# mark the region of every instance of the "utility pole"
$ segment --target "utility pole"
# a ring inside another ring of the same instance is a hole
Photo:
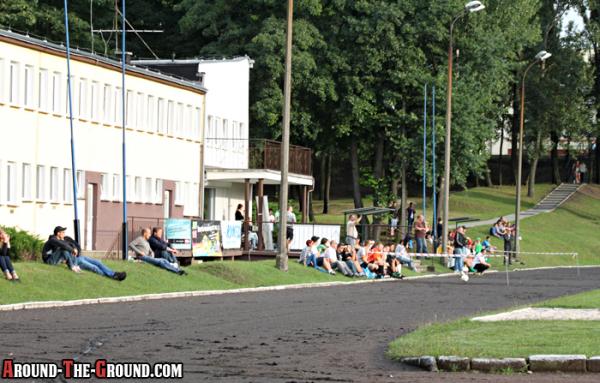
[[[276,260],[276,267],[283,271],[288,271],[288,265],[287,222],[288,198],[288,176],[289,154],[289,139],[291,99],[292,44],[293,8],[293,0],[288,0],[287,25],[287,39],[285,69],[284,94],[283,118],[281,156],[280,208],[280,228],[278,238],[279,245]]]

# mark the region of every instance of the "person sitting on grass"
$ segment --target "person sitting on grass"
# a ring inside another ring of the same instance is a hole
[[[354,276],[354,274],[348,267],[345,262],[341,262],[338,258],[337,253],[337,242],[333,240],[326,242],[328,246],[325,251],[325,257],[328,258],[332,269],[336,270],[340,272],[344,275],[350,277]]]
[[[5,276],[7,280],[16,282],[20,282],[20,279],[13,267],[12,263],[8,254],[10,247],[10,237],[4,230],[0,229],[0,267]]]
[[[400,264],[406,265],[408,268],[416,272],[417,270],[407,252],[404,239],[395,246],[394,253],[395,258],[400,262]]]
[[[159,227],[154,227],[152,230],[152,235],[149,240],[149,244],[156,258],[163,258],[178,268],[180,267],[175,256],[178,252],[176,249],[170,247],[168,243],[162,239],[163,229]]]
[[[186,275],[187,273],[183,270],[175,266],[164,258],[155,258],[148,241],[151,236],[151,232],[149,228],[145,228],[141,230],[141,235],[134,239],[129,245],[129,249],[133,251],[136,260],[139,260],[164,269],[180,275]]]
[[[81,255],[81,248],[79,244],[72,238],[68,236],[64,236],[64,241],[71,245],[74,248],[77,265],[83,270],[93,272],[101,276],[103,276],[119,281],[126,279],[126,272],[116,272],[112,270],[97,259]]]
[[[465,266],[468,268],[469,272],[483,274],[483,272],[492,266],[486,262],[485,257],[483,253],[477,253],[479,254],[468,255],[465,260]]]
[[[305,265],[303,266],[307,266],[307,259],[308,257],[311,253],[312,246],[312,242],[310,239],[306,241],[306,245],[302,250],[299,257],[298,262],[299,263]]]
[[[368,266],[368,256],[374,244],[374,241],[370,240],[366,241],[362,241],[357,252],[357,261],[358,261],[361,268],[366,269]]]
[[[56,265],[64,262],[73,272],[80,273],[81,271],[80,267],[78,266],[76,257],[77,251],[72,245],[64,241],[66,227],[57,226],[54,230],[53,235],[50,235],[48,239],[43,245],[42,256],[43,262],[50,265]]]
[[[345,263],[347,267],[351,270],[354,276],[359,277],[365,276],[364,272],[361,267],[357,260],[356,255],[354,251],[351,246],[342,244],[337,245],[337,255],[341,262]]]
[[[323,243],[323,241],[326,245],[329,241],[325,238],[321,239],[321,244],[317,245],[318,241],[318,237],[314,237],[312,252],[316,257],[316,267],[321,267],[325,269],[331,276],[336,274],[332,267],[330,260],[325,251],[327,247]],[[319,248],[323,248],[323,252],[319,252]]]
[[[392,252],[393,246],[392,245],[388,246],[384,246],[383,250],[385,255],[386,263],[388,266],[388,272],[391,277],[395,278],[399,278],[401,279],[405,277],[401,275],[401,263],[396,258],[394,252]]]

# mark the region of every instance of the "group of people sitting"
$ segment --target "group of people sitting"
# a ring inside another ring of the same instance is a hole
[[[395,278],[402,279],[401,268],[403,264],[414,270],[415,269],[409,256],[404,242],[393,245],[385,245],[380,242],[368,241],[356,242],[352,244],[337,243],[337,241],[314,236],[306,241],[306,245],[300,254],[299,263],[310,267],[314,267],[335,276],[337,271],[348,277],[387,278]]]
[[[452,241],[452,248],[447,249],[453,254],[453,268],[455,273],[459,273],[464,276],[469,272],[477,273],[481,274],[492,266],[487,262],[486,255],[490,254],[494,249],[491,244],[489,235],[483,241],[479,237],[474,241],[466,235],[467,228],[464,226],[460,226],[455,231],[450,234]]]
[[[51,265],[66,264],[69,269],[76,273],[80,273],[84,270],[93,272],[97,274],[114,280],[121,281],[125,280],[127,276],[126,272],[113,270],[97,259],[82,255],[81,247],[74,239],[66,235],[66,227],[57,226],[44,244],[42,251],[42,259],[44,263]],[[131,259],[150,264],[180,275],[188,274],[180,268],[176,256],[177,250],[169,246],[168,242],[162,239],[162,228],[157,227],[153,229],[147,228],[142,229],[141,234],[128,245],[132,255]],[[20,281],[8,255],[10,247],[10,236],[4,231],[0,229],[0,267],[6,279],[12,281]]]
[[[490,235],[503,240],[503,245],[505,256],[504,263],[508,262],[509,266],[513,262],[514,258],[513,247],[513,243],[515,236],[516,228],[514,224],[510,224],[504,217],[500,217],[496,222],[490,229]]]

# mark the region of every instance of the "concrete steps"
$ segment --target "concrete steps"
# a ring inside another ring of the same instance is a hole
[[[525,216],[529,215],[534,215],[540,212],[550,212],[554,210],[560,206],[568,200],[581,186],[581,184],[570,184],[562,183],[544,198],[533,208],[521,214]]]

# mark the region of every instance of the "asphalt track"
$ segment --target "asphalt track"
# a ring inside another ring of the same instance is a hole
[[[506,288],[504,273],[499,273],[473,278],[466,284],[454,277],[269,292],[72,307],[60,309],[46,309],[0,312],[0,359],[13,358],[17,361],[56,362],[68,357],[90,362],[105,357],[111,361],[179,361],[184,363],[184,380],[191,382],[451,382],[598,382],[598,375],[500,375],[445,373],[427,373],[387,360],[384,354],[389,341],[425,323],[446,321],[480,312],[540,301],[548,298],[600,288],[600,268],[581,268],[579,277],[575,269],[543,270],[511,273],[511,286]]]

